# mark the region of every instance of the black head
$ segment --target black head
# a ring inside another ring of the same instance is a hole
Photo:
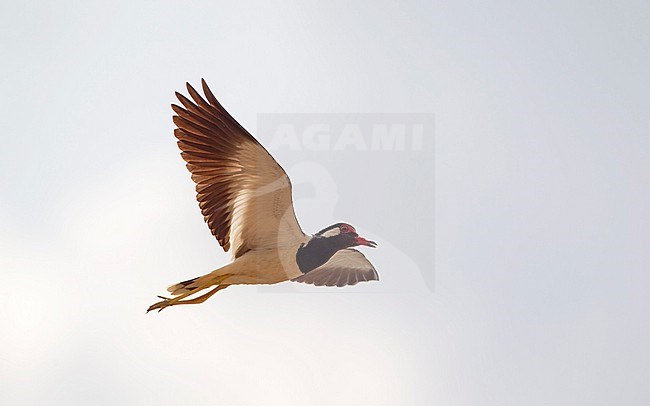
[[[359,236],[353,226],[345,223],[337,223],[320,231],[311,238],[306,244],[302,244],[297,251],[296,260],[300,270],[304,273],[306,273],[326,263],[337,251],[354,246],[362,245],[372,247],[376,247],[376,243]]]
[[[372,247],[376,247],[377,245],[374,241],[370,241],[358,235],[354,227],[346,223],[337,223],[318,232],[315,236],[327,239],[333,245],[340,247],[339,249],[347,248],[360,245]]]

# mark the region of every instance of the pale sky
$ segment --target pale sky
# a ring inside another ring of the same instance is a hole
[[[2,142],[0,150],[0,274],[4,287],[0,302],[0,390],[3,405],[172,404],[203,405],[311,404],[318,405],[650,405],[649,243],[650,159],[650,7],[647,2],[441,2],[191,2],[62,2],[4,2],[0,7],[2,37]],[[229,111],[264,143],[273,141],[262,119],[274,114],[422,114],[435,118],[435,135],[422,153],[308,151],[277,148],[273,153],[296,184],[296,214],[308,233],[345,220],[380,245],[366,250],[382,280],[339,290],[287,284],[267,287],[230,287],[205,303],[145,315],[145,310],[170,284],[214,270],[228,261],[201,218],[191,181],[173,138],[170,105],[187,80],[197,85],[203,76]]]

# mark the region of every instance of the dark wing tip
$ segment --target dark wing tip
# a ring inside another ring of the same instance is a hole
[[[210,89],[206,81],[202,78],[201,81],[203,91],[209,103],[216,108],[221,111],[225,110],[223,108],[214,95]]]

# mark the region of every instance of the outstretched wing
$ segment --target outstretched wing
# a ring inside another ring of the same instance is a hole
[[[258,141],[235,120],[220,104],[202,78],[202,85],[206,100],[187,82],[187,89],[194,102],[177,92],[176,96],[185,108],[172,104],[176,115],[172,118],[177,127],[174,132],[192,178],[196,183],[197,198],[202,214],[211,231],[225,251],[231,251],[235,259],[250,250],[286,246],[298,241],[305,236],[297,221],[293,206],[290,180],[282,168]]]
[[[379,276],[373,266],[362,253],[354,249],[344,249],[339,251],[334,255],[323,265],[296,278],[291,280],[320,286],[337,286],[354,285],[361,281],[366,281],[379,280]]]

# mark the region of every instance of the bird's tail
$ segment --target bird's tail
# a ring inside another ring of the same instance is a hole
[[[223,280],[229,276],[229,275],[223,273],[221,268],[210,273],[191,279],[177,283],[168,287],[167,290],[171,295],[176,296],[194,291],[198,292],[211,286],[220,284]]]

